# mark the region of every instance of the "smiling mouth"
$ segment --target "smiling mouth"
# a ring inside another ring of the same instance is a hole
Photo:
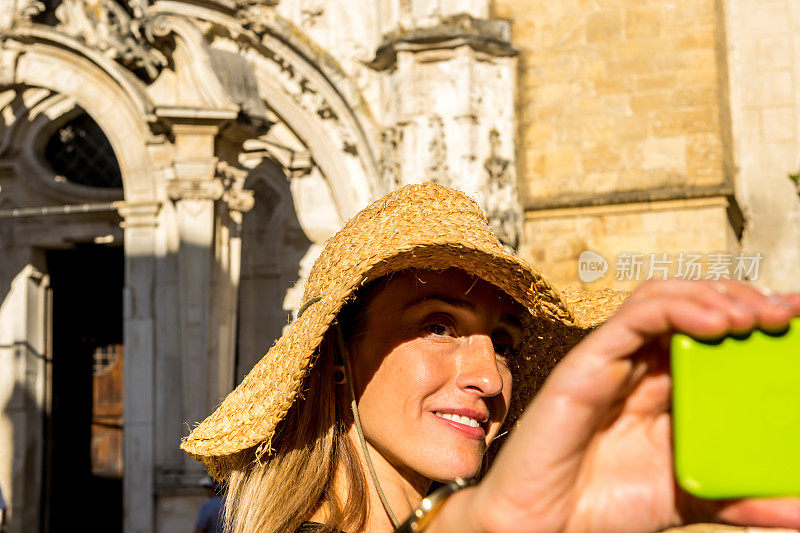
[[[436,411],[434,414],[438,417],[468,426],[476,428],[482,428],[483,424],[477,420],[473,418],[456,414],[448,413],[444,413],[440,411]]]

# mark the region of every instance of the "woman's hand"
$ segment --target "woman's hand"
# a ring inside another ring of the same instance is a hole
[[[718,337],[728,332],[745,331],[757,327],[775,329],[785,326],[792,316],[800,314],[800,294],[772,298],[743,283],[725,281],[705,282],[671,280],[643,283],[608,322],[588,336],[559,363],[521,419],[518,426],[480,485],[454,501],[447,515],[461,505],[479,531],[553,532],[558,531],[646,532],[697,521],[720,521],[738,524],[800,528],[800,499],[705,501],[686,494],[677,485],[673,474],[670,406],[669,339],[676,330],[696,336]]]

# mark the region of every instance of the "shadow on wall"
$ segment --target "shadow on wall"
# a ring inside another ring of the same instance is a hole
[[[246,188],[254,191],[254,208],[244,216],[242,231],[242,268],[240,286],[236,383],[240,381],[280,336],[291,317],[285,301],[287,293],[299,280],[301,261],[308,251],[312,243],[302,229],[298,218],[288,180],[282,169],[270,161],[264,161],[251,171],[245,184]]]

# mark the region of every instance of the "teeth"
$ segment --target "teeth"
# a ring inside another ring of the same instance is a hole
[[[434,413],[436,416],[472,427],[479,427],[480,423],[476,420],[472,418],[466,416],[462,416],[455,414],[438,412],[438,411]]]

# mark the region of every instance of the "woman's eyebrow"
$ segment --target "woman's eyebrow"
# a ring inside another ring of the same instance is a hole
[[[454,307],[471,311],[475,311],[477,307],[473,303],[462,299],[440,294],[427,294],[413,300],[402,307],[403,312],[410,308],[432,301],[438,301]],[[501,316],[500,321],[522,332],[523,329],[521,321],[518,317],[510,313],[505,313]]]
[[[462,299],[440,294],[426,294],[406,304],[402,308],[403,311],[429,301],[439,301],[454,307],[474,311],[477,307],[472,303]]]

